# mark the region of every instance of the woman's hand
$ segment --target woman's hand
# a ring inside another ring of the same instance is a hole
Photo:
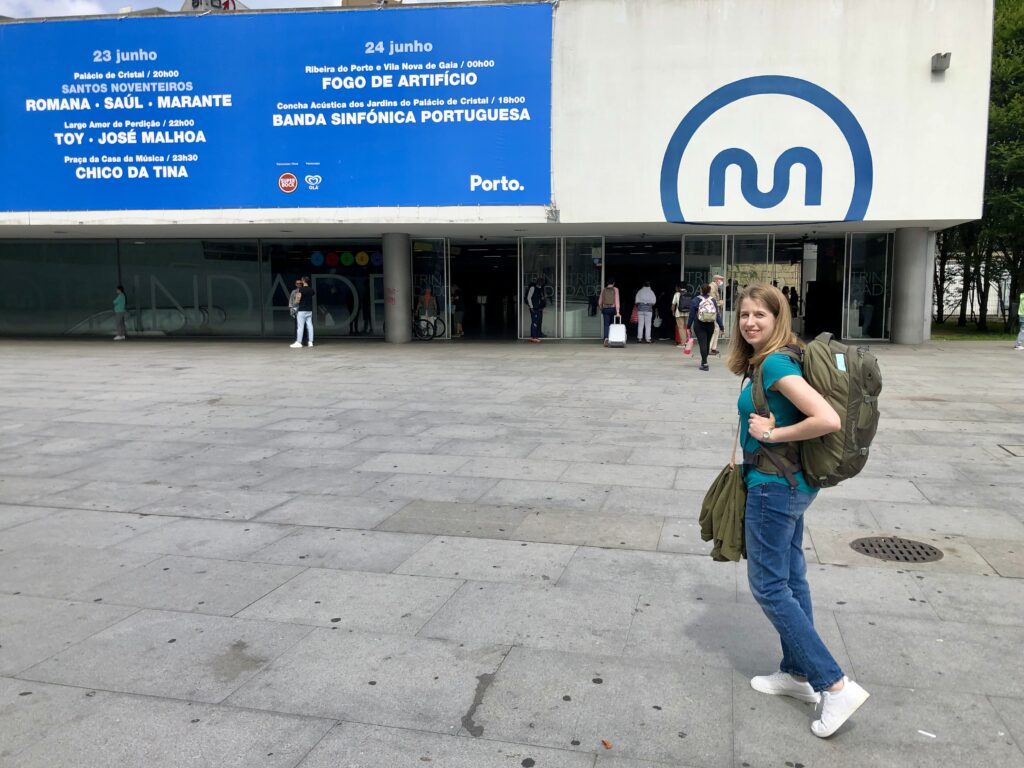
[[[765,418],[753,412],[749,417],[748,422],[748,431],[751,436],[760,441],[764,433],[776,427],[774,414],[769,413],[769,417]]]

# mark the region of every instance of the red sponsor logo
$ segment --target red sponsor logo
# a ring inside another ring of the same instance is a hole
[[[296,176],[289,172],[281,174],[278,180],[278,186],[281,191],[287,194],[293,193],[298,187],[298,181]]]

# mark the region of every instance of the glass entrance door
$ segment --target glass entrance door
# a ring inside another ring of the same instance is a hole
[[[893,248],[893,235],[885,233],[851,234],[847,261],[845,309],[843,321],[843,338],[856,339],[889,339],[891,334],[890,323],[891,287]]]
[[[544,337],[561,338],[563,314],[562,310],[561,255],[562,238],[552,237],[548,238],[521,238],[520,245],[519,308],[520,306],[519,339],[530,338],[531,324],[531,314],[525,303],[526,292],[535,281],[539,281],[539,286],[543,293],[546,305],[542,311],[540,332]]]
[[[734,299],[746,286],[761,282],[770,283],[773,279],[773,266],[770,259],[770,236],[766,234],[754,235],[729,236],[729,259],[723,287],[723,297],[725,301],[723,316],[726,337],[731,336],[734,313]]]
[[[431,317],[440,319],[438,338],[450,338],[449,307],[448,250],[446,239],[431,239],[417,238],[412,241],[412,272],[413,306],[410,319],[421,303],[428,308]]]
[[[604,237],[565,237],[563,241],[564,265],[564,318],[562,325],[564,338],[581,338],[600,339],[603,331],[602,318],[598,310],[598,298],[603,285]]]

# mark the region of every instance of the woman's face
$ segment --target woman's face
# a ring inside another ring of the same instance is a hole
[[[765,304],[758,300],[749,297],[743,299],[740,306],[739,317],[740,332],[743,337],[756,351],[760,350],[771,336],[773,332],[776,320],[775,316]]]

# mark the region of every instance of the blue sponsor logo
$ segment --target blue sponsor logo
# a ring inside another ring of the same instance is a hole
[[[678,178],[684,152],[698,129],[720,109],[746,97],[767,94],[787,95],[803,100],[824,112],[837,126],[849,146],[854,166],[854,187],[844,221],[863,221],[870,200],[873,182],[873,167],[870,149],[863,130],[850,110],[830,92],[806,80],[784,76],[757,76],[730,83],[709,94],[689,111],[672,135],[664,156],[661,172],[661,198],[665,220],[677,223],[686,223],[679,197]],[[750,205],[762,209],[774,208],[786,198],[790,187],[790,173],[793,165],[802,165],[805,171],[804,205],[810,207],[821,205],[823,175],[822,160],[811,148],[797,146],[784,151],[775,162],[773,185],[767,192],[760,192],[757,181],[757,165],[753,156],[745,150],[733,147],[722,150],[712,159],[708,179],[708,206],[715,207],[725,206],[725,178],[728,167],[735,165],[740,168],[741,194]]]

